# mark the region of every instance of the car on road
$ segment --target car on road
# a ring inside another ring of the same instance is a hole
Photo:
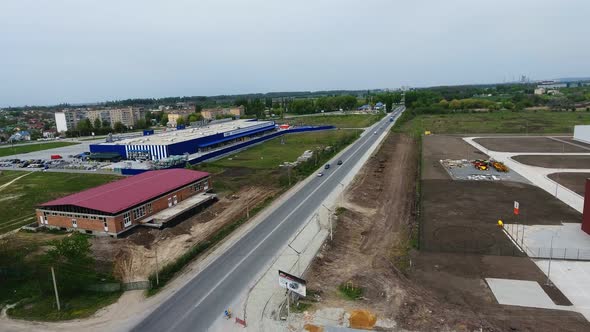
[[[377,131],[375,131],[374,133],[376,136],[377,132]]]
[[[330,168],[330,164],[326,164],[324,168],[326,169],[326,170]]]
[[[317,177],[321,177],[325,174],[323,172],[319,172],[317,175]]]
[[[337,165],[342,165],[343,164],[342,160],[338,160]]]

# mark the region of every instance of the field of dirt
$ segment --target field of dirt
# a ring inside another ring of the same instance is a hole
[[[423,143],[422,150],[423,161],[422,179],[451,179],[447,172],[440,163],[441,159],[490,159],[487,155],[465,142],[460,136],[440,135],[423,136]]]
[[[127,237],[120,239],[101,237],[92,238],[92,248],[97,260],[105,262],[115,261],[115,273],[125,282],[147,280],[150,274],[156,270],[156,250],[160,268],[180,256],[191,247],[206,239],[228,223],[246,214],[246,206],[253,207],[262,202],[267,198],[275,194],[277,190],[261,187],[249,187],[222,198],[195,215],[171,227],[161,230],[141,227],[136,229]]]
[[[504,278],[537,281],[556,304],[572,305],[557,288],[544,286],[545,276],[530,259],[516,255],[518,251],[495,224],[499,218],[511,222],[513,199],[521,202],[521,222],[529,224],[556,224],[565,217],[579,223],[580,214],[536,187],[520,183],[503,182],[452,181],[440,164],[439,159],[467,159],[485,155],[474,153],[473,149],[459,137],[439,135],[423,137],[421,216],[421,247],[419,251],[411,249],[410,234],[416,226],[416,180],[415,141],[401,135],[391,135],[357,176],[346,197],[345,209],[338,217],[333,242],[327,242],[306,275],[310,292],[318,294],[321,300],[311,309],[343,308],[350,312],[355,309],[368,309],[380,319],[394,319],[400,328],[418,331],[590,331],[590,325],[581,314],[571,312],[498,305],[484,278]],[[363,289],[362,297],[357,301],[346,300],[337,287],[347,283]]]
[[[493,151],[514,152],[541,152],[545,153],[578,152],[590,152],[587,148],[576,146],[566,143],[554,140],[548,137],[492,137],[488,138],[479,138],[474,141],[488,149]]]
[[[548,175],[549,178],[555,181],[582,196],[586,195],[585,194],[585,189],[586,179],[590,178],[590,173],[554,173]]]
[[[590,169],[590,155],[521,155],[512,157],[514,160],[527,165],[549,168],[559,168],[582,169]]]
[[[386,140],[377,154],[371,157],[366,165],[356,177],[346,196],[345,211],[339,215],[333,241],[326,244],[321,250],[320,257],[314,261],[307,274],[308,288],[319,293],[322,299],[320,306],[354,309],[367,306],[380,317],[396,317],[406,293],[400,283],[401,274],[396,266],[398,257],[404,257],[407,251],[411,228],[415,219],[415,186],[417,158],[416,142],[408,137],[400,135],[390,135]],[[348,282],[363,287],[365,300],[358,302],[347,301],[339,294],[338,286]]]

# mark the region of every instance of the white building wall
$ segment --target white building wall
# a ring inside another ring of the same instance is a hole
[[[56,112],[55,115],[55,119],[57,131],[58,132],[60,133],[68,131],[66,117],[65,113],[61,112]]]
[[[590,125],[578,125],[574,127],[574,140],[590,144]]]

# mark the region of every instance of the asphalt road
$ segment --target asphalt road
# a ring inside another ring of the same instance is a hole
[[[327,195],[334,190],[372,144],[376,144],[383,131],[388,130],[390,123],[389,118],[393,115],[396,119],[404,108],[398,108],[370,129],[339,157],[344,163],[338,167],[335,160],[331,161],[332,168],[323,171],[325,176],[314,178],[270,214],[267,218],[246,234],[230,248],[179,290],[135,327],[132,331],[206,331],[216,319],[220,317],[236,295],[241,293],[251,285],[257,275],[267,267],[271,260],[319,206]]]

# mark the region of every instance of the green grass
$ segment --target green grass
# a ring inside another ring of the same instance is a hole
[[[26,153],[44,150],[62,147],[79,144],[74,142],[52,142],[48,143],[44,143],[25,145],[16,145],[13,147],[8,146],[6,147],[0,148],[0,157],[10,156],[10,155]]]
[[[95,174],[70,173],[28,172],[18,171],[2,171],[0,175],[0,234],[10,231],[35,220],[34,214],[36,205],[69,194],[112,181],[121,177],[109,175]],[[6,187],[1,188],[1,186],[18,177],[26,175]]]
[[[368,127],[375,123],[384,117],[385,114],[382,113],[378,114],[361,114],[339,115],[308,116],[307,116],[284,119],[284,120],[278,122],[287,123],[293,125],[312,125],[316,126],[323,125],[332,125],[338,128],[363,128]]]
[[[323,149],[328,146],[334,147],[330,153],[321,153],[318,158],[318,162],[315,166],[315,158],[305,165],[301,165],[291,171],[292,185],[321,166],[323,162],[357,138],[360,134],[360,130],[329,130],[315,132],[291,134],[276,138],[233,155],[208,163],[200,164],[195,168],[212,173],[215,191],[228,192],[236,191],[245,186],[256,185],[271,187],[282,187],[288,185],[288,173],[286,168],[280,168],[279,165],[286,161],[293,162],[307,150]]]
[[[590,112],[575,112],[525,111],[518,112],[502,111],[487,113],[456,113],[432,115],[422,115],[412,116],[410,109],[404,115],[406,121],[395,127],[394,131],[402,132],[415,135],[423,134],[427,130],[435,134],[473,134],[498,133],[539,134],[562,133],[573,133],[574,125],[590,124]]]
[[[224,158],[214,162],[213,164],[220,167],[246,167],[256,169],[265,169],[276,168],[282,163],[286,161],[294,162],[305,150],[313,150],[319,147],[333,146],[347,137],[355,135],[359,131],[339,130],[331,130],[306,133],[287,134],[233,155]]]
[[[33,298],[22,301],[15,307],[7,311],[10,317],[30,320],[49,321],[67,320],[88,317],[95,313],[98,310],[117,301],[122,293],[120,292],[108,293],[86,292],[80,296],[60,298],[61,311],[57,311],[57,306],[54,297],[48,296],[40,298]]]
[[[360,287],[356,287],[352,285],[344,283],[338,286],[338,288],[340,295],[346,299],[354,301],[359,299],[362,295],[364,290]]]

